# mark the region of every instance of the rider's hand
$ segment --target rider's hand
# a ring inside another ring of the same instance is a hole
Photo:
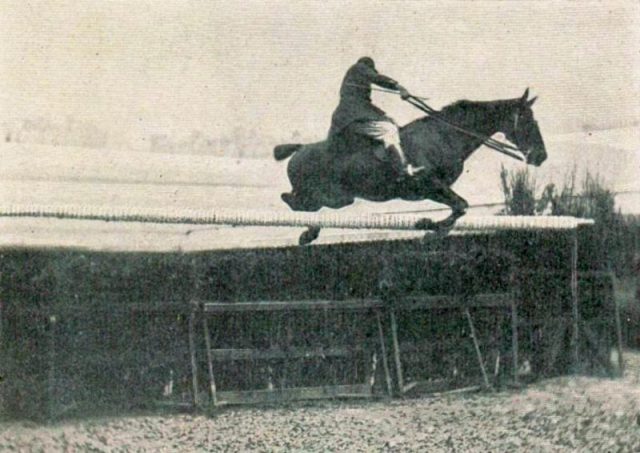
[[[399,87],[399,93],[402,99],[405,100],[406,100],[411,97],[410,93],[403,87]]]

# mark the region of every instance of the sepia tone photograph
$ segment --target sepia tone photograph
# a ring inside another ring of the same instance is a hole
[[[24,452],[237,452],[514,452],[640,452],[640,5],[637,1],[522,1],[306,0],[298,1],[3,0],[0,7],[0,450]]]

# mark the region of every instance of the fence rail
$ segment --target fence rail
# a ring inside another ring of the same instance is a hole
[[[18,217],[49,218],[122,222],[134,222],[205,225],[220,224],[240,226],[267,226],[310,227],[352,229],[415,230],[417,222],[425,218],[421,215],[409,214],[364,214],[352,215],[341,212],[321,213],[263,211],[259,210],[199,209],[174,209],[141,207],[129,208],[117,208],[97,206],[75,206],[9,205],[0,207],[0,217]],[[454,228],[458,231],[517,230],[571,230],[583,225],[593,224],[593,220],[559,216],[468,216],[458,220]]]

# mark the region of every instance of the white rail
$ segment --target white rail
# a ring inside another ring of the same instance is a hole
[[[312,226],[324,228],[354,229],[403,230],[416,230],[415,224],[426,216],[414,214],[348,214],[338,211],[323,213],[285,212],[250,210],[213,209],[207,210],[151,208],[145,207],[118,208],[94,206],[84,206],[0,205],[0,217],[19,217],[50,218],[126,222],[159,223],[170,224],[260,226],[302,227]],[[521,230],[571,230],[583,225],[594,223],[589,219],[580,219],[572,217],[553,216],[465,216],[457,220],[454,230],[460,231]]]

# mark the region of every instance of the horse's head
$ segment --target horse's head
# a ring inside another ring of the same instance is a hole
[[[528,87],[523,96],[510,102],[505,117],[503,129],[506,139],[516,145],[523,153],[527,163],[532,165],[539,166],[546,160],[547,155],[543,139],[531,108],[537,98],[528,99],[529,93]]]

